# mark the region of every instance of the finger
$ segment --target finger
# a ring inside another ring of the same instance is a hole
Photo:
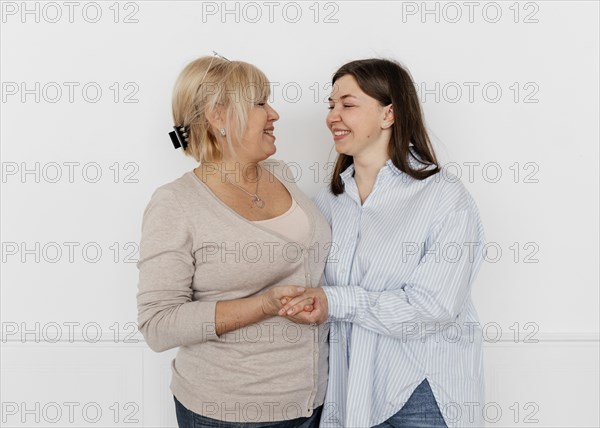
[[[305,305],[303,309],[304,312],[312,312],[314,310],[314,306],[312,305]]]
[[[290,315],[294,315],[297,313],[302,311],[304,306],[313,304],[313,297],[296,297],[279,311],[279,314],[288,316]]]
[[[275,286],[270,291],[272,297],[277,300],[280,300],[284,298],[292,299],[292,298],[300,296],[305,292],[306,288],[298,286]]]
[[[292,307],[286,311],[286,315],[294,315],[303,311],[305,306],[309,305],[313,305],[313,297],[309,298],[304,301],[302,301]]]
[[[287,297],[283,297],[280,302],[281,302],[281,304],[285,306],[290,300],[291,299]]]
[[[326,299],[322,298],[318,298],[314,297],[314,309],[309,315],[313,318],[313,322],[318,323],[316,324],[321,324],[327,321],[328,315],[328,309],[326,305]]]
[[[314,309],[314,310],[305,314],[307,314],[306,318],[309,323],[314,324],[318,324],[319,322],[318,320],[321,318],[322,314],[322,310],[317,308],[316,305]]]
[[[297,305],[307,298],[307,296],[296,296],[298,297],[291,298],[289,302],[288,303],[284,305],[283,310],[284,308],[284,313],[286,312],[294,306]]]
[[[311,313],[309,312],[300,312],[300,313],[294,316],[285,317],[291,320],[298,324],[310,324],[314,322],[310,320]]]
[[[314,300],[313,305],[314,303],[314,311],[320,315],[322,313],[326,310],[324,305],[322,299],[316,298],[315,296]]]
[[[319,324],[322,317],[322,311],[318,310],[319,309],[315,309],[311,312],[303,311],[293,316],[286,317],[297,323],[306,324]]]

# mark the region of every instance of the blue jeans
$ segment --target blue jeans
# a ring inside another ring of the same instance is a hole
[[[373,428],[387,428],[391,427],[396,428],[448,428],[439,409],[427,379],[425,379],[415,390],[402,408],[395,415]]]
[[[309,417],[305,417],[284,421],[250,423],[228,422],[209,418],[196,413],[188,409],[184,406],[174,397],[176,409],[176,414],[179,428],[259,428],[263,427],[274,428],[318,428],[323,405],[313,410],[313,414]]]

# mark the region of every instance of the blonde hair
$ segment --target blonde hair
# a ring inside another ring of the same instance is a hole
[[[220,160],[223,153],[218,140],[206,116],[219,104],[225,113],[224,121],[227,133],[226,142],[234,153],[233,140],[240,142],[247,123],[248,113],[254,104],[267,101],[270,94],[270,86],[265,74],[253,65],[240,61],[228,61],[219,57],[204,56],[189,63],[181,72],[174,86],[172,105],[174,125],[188,127],[188,144],[183,153],[194,158],[199,162]]]

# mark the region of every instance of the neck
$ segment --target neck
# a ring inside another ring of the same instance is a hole
[[[204,179],[217,179],[222,181],[226,178],[230,181],[237,184],[244,185],[256,183],[260,173],[260,168],[257,162],[243,162],[239,160],[227,159],[222,160],[202,163],[200,169]]]
[[[371,192],[379,172],[389,158],[387,154],[387,145],[381,148],[374,147],[374,150],[370,150],[366,152],[356,154],[353,158],[354,168],[354,177],[358,190],[361,204],[365,202],[366,199]]]
[[[377,155],[371,154],[364,156],[356,156],[353,158],[354,168],[354,176],[357,183],[368,183],[373,184],[380,170],[386,163],[389,158],[386,154],[382,153]]]

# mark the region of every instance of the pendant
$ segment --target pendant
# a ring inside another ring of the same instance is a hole
[[[256,196],[253,197],[252,201],[255,206],[261,209],[264,208],[265,204],[265,203],[261,198],[256,195]]]

